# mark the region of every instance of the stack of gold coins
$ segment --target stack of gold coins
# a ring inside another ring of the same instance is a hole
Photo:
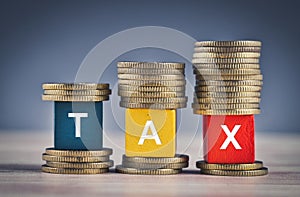
[[[193,55],[194,74],[196,75],[195,97],[192,105],[195,114],[208,115],[239,115],[256,114],[260,113],[260,107],[259,107],[263,76],[261,74],[259,62],[261,46],[261,41],[203,41],[195,43],[195,51]]]
[[[99,102],[109,100],[109,95],[111,94],[111,90],[109,88],[109,84],[105,84],[83,83],[73,84],[71,83],[47,83],[43,84],[44,93],[41,98],[45,101],[49,101],[70,102]]]
[[[59,174],[99,174],[108,172],[110,167],[114,165],[113,161],[109,159],[109,158],[112,153],[112,149],[106,148],[99,150],[92,151],[66,150],[59,150],[52,148],[46,148],[46,152],[43,154],[42,159],[46,161],[46,165],[42,165],[42,171],[45,172]]]
[[[236,164],[211,164],[204,161],[197,161],[196,163],[196,167],[201,169],[201,173],[210,175],[227,176],[260,176],[268,174],[268,168],[264,167],[263,166],[263,162],[259,161],[255,161],[254,163]]]
[[[44,94],[42,95],[42,99],[46,101],[54,101],[54,148],[46,148],[46,152],[42,154],[42,159],[46,161],[46,164],[42,166],[42,171],[44,172],[60,174],[98,174],[108,172],[109,168],[113,166],[113,161],[109,158],[112,153],[112,149],[108,148],[103,148],[103,105],[102,101],[109,100],[109,96],[112,92],[109,88],[109,84],[79,83],[75,84],[69,83],[43,83]]]
[[[127,108],[141,108],[164,109],[177,109],[186,107],[187,99],[185,95],[185,86],[186,82],[184,73],[185,63],[168,63],[146,62],[118,62],[118,74],[119,82],[118,95],[121,96],[120,106]]]
[[[175,138],[176,132],[176,109],[182,108],[186,107],[187,99],[185,95],[185,63],[139,62],[118,62],[118,76],[119,80],[118,89],[118,95],[121,96],[120,106],[128,109],[126,110],[141,110],[137,113],[126,119],[126,123],[131,121],[134,122],[134,118],[140,119],[137,116],[143,117],[144,113],[150,113],[143,111],[149,109],[158,111],[162,110],[173,111],[175,115],[170,118],[166,124],[171,125],[170,130],[158,131],[159,135],[163,135],[165,140],[160,147],[171,147],[166,151],[158,151],[157,145],[140,145],[129,140],[135,139],[140,136],[135,137],[126,130],[126,136],[132,137],[125,137],[126,155],[124,155],[122,165],[116,166],[116,171],[120,173],[133,174],[165,175],[172,174],[177,174],[181,172],[183,168],[188,167],[188,156],[175,154],[176,152]],[[145,152],[142,147],[148,146],[149,152]],[[136,129],[142,129],[143,125],[139,125]],[[142,132],[142,130],[133,130],[137,133]],[[129,149],[136,146],[141,146],[134,149]],[[141,124],[144,124],[144,120],[140,120]]]
[[[171,158],[165,157],[128,157],[125,155],[123,155],[122,165],[117,165],[116,167],[116,171],[120,173],[131,174],[157,175],[166,175],[177,174],[182,172],[182,168],[187,168],[189,164],[189,156],[185,155],[175,155],[175,157],[169,157]]]
[[[195,45],[192,63],[196,77],[196,81],[194,102],[192,105],[195,114],[217,116],[222,115],[224,116],[247,115],[260,114],[260,109],[261,93],[263,76],[261,74],[259,61],[260,57],[261,45],[261,41],[206,41],[196,42]],[[200,169],[203,174],[226,176],[256,176],[268,174],[268,169],[263,166],[263,162],[259,161],[248,163],[229,163],[228,158],[223,160],[224,163],[212,163],[205,161],[198,161],[195,166]],[[245,134],[244,140],[250,140],[249,143],[254,147],[250,139]],[[214,154],[224,154],[225,150],[219,151]],[[248,131],[254,133],[254,127]],[[208,131],[217,133],[217,129]],[[213,138],[211,133],[209,141]],[[215,143],[218,139],[214,136]],[[249,152],[244,155],[250,154],[254,154]]]

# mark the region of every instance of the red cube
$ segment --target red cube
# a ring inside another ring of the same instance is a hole
[[[254,125],[254,115],[203,115],[203,142],[204,158],[206,162],[211,163],[253,163],[255,160]]]

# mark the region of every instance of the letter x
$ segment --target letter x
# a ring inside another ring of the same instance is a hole
[[[230,143],[231,142],[235,148],[236,149],[242,149],[238,142],[236,140],[234,136],[235,136],[241,126],[242,125],[235,125],[231,133],[227,126],[228,125],[221,125],[222,129],[223,129],[227,136],[227,138],[224,142],[220,148],[220,149],[225,150],[223,149],[227,149],[227,148]]]

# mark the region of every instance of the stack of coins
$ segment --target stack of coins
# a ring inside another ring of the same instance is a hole
[[[123,158],[122,165],[117,165],[116,167],[116,171],[120,173],[131,174],[155,175],[166,175],[177,174],[182,172],[182,168],[187,168],[189,164],[189,156],[185,155],[175,155],[175,157],[168,158],[166,157],[128,157],[124,155],[123,154]]]
[[[263,162],[259,161],[255,161],[254,163],[244,164],[211,164],[204,161],[197,161],[196,163],[196,167],[201,169],[201,173],[210,175],[227,176],[260,176],[268,174],[268,169],[265,167],[263,167]]]
[[[109,95],[111,94],[111,90],[109,88],[109,84],[104,84],[82,83],[75,84],[67,83],[45,83],[47,84],[43,84],[44,93],[42,96],[42,100],[47,101],[71,102],[99,102],[107,100],[109,100]]]
[[[46,148],[46,153],[43,154],[42,159],[46,161],[46,165],[42,165],[42,171],[45,172],[59,174],[99,174],[108,172],[110,167],[114,165],[113,161],[108,158],[112,153],[112,149],[106,148],[96,151],[91,151],[61,150],[57,150],[53,148]]]
[[[196,75],[196,81],[194,102],[192,105],[195,114],[207,116],[216,116],[220,115],[227,116],[237,115],[240,119],[244,115],[260,114],[260,109],[259,105],[261,98],[262,81],[263,77],[261,73],[259,61],[261,48],[261,41],[203,41],[201,42],[196,42],[192,61],[195,75]],[[251,176],[264,175],[268,173],[268,169],[263,167],[263,163],[259,161],[252,163],[228,163],[224,158],[225,163],[210,163],[206,161],[197,161],[196,166],[201,169],[202,174],[229,176]],[[223,154],[225,150],[218,149],[214,154]],[[247,143],[254,145],[251,140]],[[248,155],[255,154],[249,152]],[[211,130],[209,132],[218,132]]]
[[[112,153],[112,149],[107,148],[103,148],[103,132],[102,121],[103,110],[102,101],[109,100],[109,96],[112,92],[109,88],[109,84],[80,83],[76,84],[64,83],[47,83],[43,85],[44,93],[41,98],[46,101],[54,101],[55,105],[54,124],[55,122],[54,139],[54,148],[46,148],[46,152],[42,155],[42,159],[46,161],[46,165],[42,165],[42,171],[44,172],[60,174],[98,174],[108,172],[109,168],[113,166],[113,162],[109,157]]]
[[[165,110],[175,115],[168,119],[170,127],[169,129],[164,129],[164,134],[159,134],[164,136],[165,140],[160,147],[170,147],[166,150],[162,151],[157,150],[157,145],[140,145],[136,142],[130,141],[137,138],[133,136],[126,131],[126,135],[131,137],[126,138],[126,155],[124,155],[122,165],[116,166],[116,171],[120,173],[133,174],[155,174],[159,175],[176,174],[180,173],[184,167],[188,167],[188,155],[175,155],[176,125],[176,109],[186,107],[187,99],[185,95],[185,86],[186,82],[185,77],[185,63],[169,63],[147,62],[118,62],[118,76],[119,80],[118,91],[118,95],[121,96],[120,106],[122,107],[129,108],[126,110],[135,110],[139,111],[135,113],[135,118],[143,117],[147,112],[143,111],[143,109],[159,110]],[[149,152],[142,151],[138,146],[142,147],[147,146]],[[134,130],[138,128],[131,128],[132,132],[138,133],[141,130]],[[133,122],[134,117],[127,117],[127,120]],[[128,149],[130,146],[135,147],[134,151]],[[142,125],[145,123],[140,120]],[[156,117],[155,119],[160,119]]]
[[[118,95],[121,96],[120,106],[127,108],[141,108],[164,109],[177,109],[186,107],[187,99],[185,96],[185,84],[186,84],[184,72],[185,64],[183,63],[168,63],[146,62],[118,62],[118,72],[119,84]]]
[[[260,41],[204,41],[195,43],[195,51],[193,57],[194,73],[196,76],[195,97],[192,105],[195,114],[208,115],[237,115],[256,114],[260,113],[259,105],[263,78],[260,71],[259,59],[260,55],[261,43]]]

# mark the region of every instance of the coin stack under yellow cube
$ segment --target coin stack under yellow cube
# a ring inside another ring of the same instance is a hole
[[[46,161],[46,164],[42,166],[42,171],[50,173],[63,174],[101,174],[109,171],[109,167],[113,167],[113,161],[109,158],[112,153],[112,149],[108,148],[103,148],[103,106],[102,101],[108,100],[111,93],[109,88],[109,84],[103,84],[81,83],[77,84],[57,83],[47,83],[43,85],[44,92],[42,99],[46,101],[54,101],[54,148],[46,148],[46,151],[41,158]]]
[[[192,61],[196,78],[195,95],[193,105],[194,113],[203,115],[203,143],[204,157],[205,161],[198,161],[195,166],[201,169],[202,174],[229,176],[253,176],[264,175],[268,173],[268,169],[264,167],[262,161],[255,161],[254,124],[254,114],[260,114],[261,89],[263,77],[261,73],[259,61],[260,57],[261,45],[260,41],[242,41],[208,41],[196,42]]]
[[[177,174],[181,172],[182,168],[188,167],[188,161],[189,159],[187,155],[176,155],[176,109],[186,107],[187,99],[185,95],[185,84],[186,84],[184,72],[185,65],[181,63],[136,62],[118,62],[118,76],[119,80],[118,95],[121,96],[120,106],[126,108],[125,123],[125,153],[122,164],[116,167],[116,172],[131,174]]]

